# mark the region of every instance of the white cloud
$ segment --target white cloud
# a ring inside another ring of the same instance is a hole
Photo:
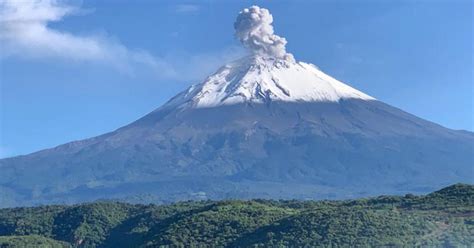
[[[165,77],[174,77],[178,74],[168,64],[145,51],[129,49],[124,45],[108,36],[93,35],[89,36],[79,35],[54,29],[48,26],[49,23],[61,21],[64,17],[83,12],[80,8],[58,0],[0,0],[0,40],[2,48],[1,57],[16,56],[31,58],[58,58],[70,60],[103,63],[118,68],[121,72],[133,73],[133,67],[137,65],[146,66],[158,71]]]
[[[38,60],[47,59],[59,59],[69,61],[103,64],[114,68],[128,75],[146,75],[161,79],[196,82],[211,73],[228,61],[238,58],[244,54],[243,49],[232,47],[219,51],[200,53],[173,52],[161,57],[157,57],[144,50],[136,49],[131,49],[109,35],[81,35],[52,28],[49,24],[53,22],[60,22],[66,17],[72,15],[81,15],[88,12],[76,5],[72,5],[68,2],[57,0],[0,0],[0,59],[12,56]],[[177,11],[197,11],[198,6],[190,5],[177,5]]]

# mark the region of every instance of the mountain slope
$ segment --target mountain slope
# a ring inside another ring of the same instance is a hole
[[[424,193],[439,187],[458,182],[473,182],[474,147],[474,133],[451,130],[419,118],[383,103],[328,76],[312,65],[262,56],[251,56],[225,66],[203,82],[179,94],[161,107],[142,118],[113,132],[89,139],[74,142],[28,155],[0,160],[0,192],[3,206],[43,203],[77,202],[102,198],[116,198],[141,201],[166,202],[183,199],[208,198],[341,198],[379,194],[413,192]]]
[[[474,183],[474,133],[450,130],[392,107],[329,76],[313,65],[297,61],[286,50],[286,39],[273,33],[273,17],[267,9],[252,6],[241,10],[234,23],[235,35],[251,55],[224,66],[201,83],[190,87],[153,112],[126,126],[97,137],[73,142],[27,155],[0,160],[0,207],[52,203],[72,203],[105,198],[114,198],[142,202],[170,202],[187,199],[262,198],[342,198],[383,194],[401,194],[407,192],[425,193],[440,187],[459,182]]]

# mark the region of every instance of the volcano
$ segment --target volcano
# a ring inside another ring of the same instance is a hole
[[[283,50],[286,40],[261,27],[270,23],[268,10],[252,7],[241,12],[235,26],[240,39],[247,47],[253,49],[251,55],[227,64],[201,83],[192,86],[175,96],[162,106],[137,121],[106,134],[88,139],[69,143],[27,155],[0,160],[0,206],[11,206],[53,203],[72,203],[104,199],[118,199],[135,202],[168,202],[191,199],[259,198],[292,199],[336,199],[384,194],[425,193],[453,183],[473,183],[474,147],[474,133],[452,130],[422,119],[386,104],[333,78],[311,64],[299,62]],[[270,38],[262,38],[262,30],[269,32]],[[258,40],[271,41],[267,46]]]

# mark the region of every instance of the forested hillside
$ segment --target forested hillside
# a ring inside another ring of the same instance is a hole
[[[67,206],[45,206],[29,208],[16,208],[0,209],[0,247],[177,247],[266,247],[305,246],[314,247],[367,246],[384,247],[419,246],[442,247],[470,247],[474,242],[474,185],[457,184],[424,196],[380,196],[375,198],[340,201],[276,201],[272,200],[183,202],[170,205],[136,205],[114,202],[101,202]]]

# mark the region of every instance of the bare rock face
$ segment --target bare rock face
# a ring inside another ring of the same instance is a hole
[[[133,123],[101,136],[69,143],[28,155],[0,160],[0,207],[53,203],[73,203],[107,198],[144,202],[167,202],[186,199],[259,198],[343,198],[384,194],[425,193],[457,182],[474,183],[474,133],[451,130],[409,114],[379,101],[330,77],[312,65],[291,60],[254,55],[226,65],[200,84],[193,86],[179,94],[161,107]]]

